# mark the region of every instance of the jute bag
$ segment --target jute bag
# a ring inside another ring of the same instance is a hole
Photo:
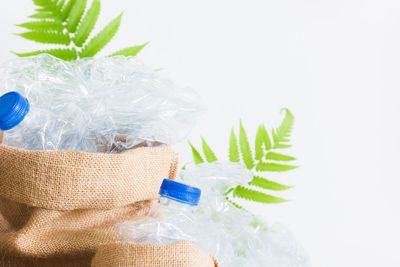
[[[151,207],[152,202],[157,196],[163,178],[175,178],[177,170],[177,154],[171,146],[142,147],[126,151],[120,154],[91,153],[68,151],[28,151],[0,145],[0,266],[89,266],[99,246],[120,241],[114,229],[114,224],[146,215]]]
[[[190,241],[181,241],[176,243],[168,245],[135,244],[127,243],[112,243],[101,246],[92,261],[92,267],[174,267],[215,267],[219,266],[215,259],[214,259],[196,247]]]

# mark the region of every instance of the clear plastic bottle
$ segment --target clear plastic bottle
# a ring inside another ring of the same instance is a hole
[[[127,242],[157,244],[168,244],[183,240],[187,240],[195,242],[196,232],[197,226],[194,214],[195,209],[199,202],[201,194],[200,188],[193,187],[168,179],[164,179],[159,192],[160,198],[145,218],[139,219],[129,222],[116,225],[116,230],[123,240]]]
[[[27,99],[17,92],[9,92],[0,97],[0,143],[2,143],[4,131],[7,131],[14,128],[22,122],[28,113],[30,109],[30,105]]]

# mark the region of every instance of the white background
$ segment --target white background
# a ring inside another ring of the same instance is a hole
[[[125,9],[122,25],[115,39],[104,51],[104,55],[129,45],[152,41],[140,56],[148,65],[165,68],[164,73],[182,85],[189,85],[198,91],[207,103],[209,111],[200,121],[189,139],[199,147],[200,135],[204,136],[220,158],[226,158],[230,128],[242,119],[251,137],[259,124],[264,122],[268,127],[277,126],[281,119],[280,108],[289,107],[297,118],[293,134],[294,154],[298,157],[301,168],[280,178],[281,183],[297,185],[285,197],[292,199],[291,203],[272,206],[255,205],[253,210],[267,219],[282,221],[292,230],[310,254],[314,266],[328,267],[349,266],[400,266],[399,160],[400,140],[399,114],[400,62],[400,4],[396,1],[337,0],[333,1],[301,0],[262,1],[206,0],[199,1],[179,0],[160,1],[102,0],[102,17],[97,25],[102,26]],[[8,51],[30,51],[38,46],[11,33],[21,31],[12,25],[26,21],[26,16],[33,13],[33,6],[30,0],[16,0],[3,2],[0,19],[0,57],[2,61],[14,57]],[[191,160],[189,148],[186,143],[180,146],[183,162]]]

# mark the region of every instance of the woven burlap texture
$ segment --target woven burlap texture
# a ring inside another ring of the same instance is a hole
[[[218,263],[211,257],[199,249],[190,242],[188,241],[182,241],[168,245],[139,244],[123,243],[112,243],[101,246],[92,261],[92,267],[217,267]]]
[[[0,145],[0,266],[89,266],[92,258],[100,245],[118,241],[114,228],[115,224],[145,215],[151,207],[152,200],[156,198],[161,183],[164,178],[175,178],[178,164],[176,151],[171,146],[142,147],[126,151],[120,154],[89,153],[70,151],[27,151]]]

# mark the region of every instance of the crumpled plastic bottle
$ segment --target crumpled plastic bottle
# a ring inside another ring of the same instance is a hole
[[[197,229],[197,223],[194,216],[196,208],[200,200],[201,192],[199,188],[193,187],[168,179],[164,179],[159,192],[160,196],[159,200],[154,206],[146,217],[129,222],[118,224],[116,226],[116,231],[121,237],[123,241],[127,242],[157,244],[168,244],[184,240],[195,242]]]

